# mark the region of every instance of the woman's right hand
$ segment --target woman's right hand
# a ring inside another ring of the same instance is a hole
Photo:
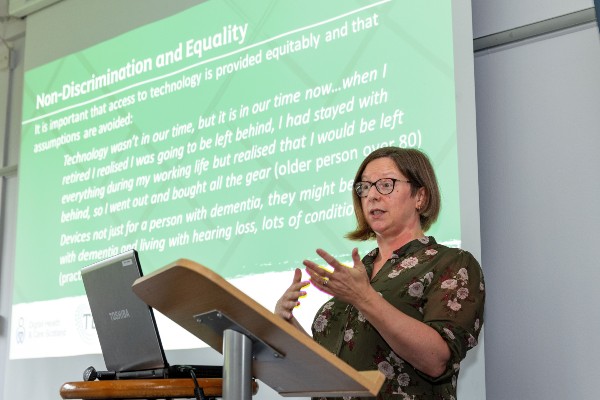
[[[301,289],[310,284],[308,281],[301,281],[302,273],[300,269],[296,267],[294,273],[293,281],[289,288],[285,291],[281,298],[277,301],[274,313],[285,320],[290,321],[293,317],[293,309],[299,305],[300,305],[299,299],[307,294]]]

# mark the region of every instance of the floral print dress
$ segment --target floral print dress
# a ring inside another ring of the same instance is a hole
[[[446,370],[440,377],[433,378],[419,371],[397,356],[381,336],[356,308],[334,298],[324,304],[317,313],[312,326],[313,339],[359,371],[379,369],[386,379],[376,399],[437,400],[456,400],[456,385],[461,361],[469,349],[475,346],[483,323],[483,313],[485,296],[483,275],[479,264],[469,252],[437,244],[433,237],[424,237],[408,243],[396,251],[371,281],[372,287],[387,301],[404,313],[434,328],[448,344],[451,354]],[[371,277],[374,262],[379,250],[375,249],[362,259],[368,273]]]

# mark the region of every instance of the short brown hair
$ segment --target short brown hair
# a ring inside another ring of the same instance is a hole
[[[425,188],[425,198],[420,214],[420,221],[422,230],[426,232],[437,219],[441,208],[441,198],[436,176],[431,163],[426,154],[419,150],[410,148],[388,147],[382,147],[369,154],[362,162],[355,176],[355,183],[362,180],[362,175],[368,163],[376,159],[387,157],[394,161],[400,172],[410,181],[411,189],[411,196],[415,196],[419,188]],[[367,240],[375,238],[375,234],[365,220],[360,197],[353,190],[353,202],[357,225],[356,229],[345,236],[352,240]]]

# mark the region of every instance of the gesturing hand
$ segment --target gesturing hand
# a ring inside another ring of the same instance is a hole
[[[354,267],[348,267],[342,264],[327,252],[321,249],[317,249],[317,254],[323,258],[333,269],[333,271],[329,271],[315,263],[306,259],[303,263],[310,278],[310,283],[322,291],[339,299],[340,300],[350,304],[354,304],[361,301],[364,296],[371,288],[369,281],[368,275],[359,255],[358,251],[355,247],[352,252],[352,258],[354,263]]]
[[[308,285],[309,281],[301,281],[302,273],[300,269],[296,267],[294,274],[293,282],[290,286],[284,293],[281,298],[277,301],[274,313],[284,319],[289,321],[293,316],[293,309],[300,304],[299,302],[299,298],[305,296],[306,292],[301,289]]]

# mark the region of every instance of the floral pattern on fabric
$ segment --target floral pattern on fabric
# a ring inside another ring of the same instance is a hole
[[[461,360],[465,357],[467,350],[475,346],[483,323],[483,310],[485,295],[483,276],[478,263],[469,252],[437,244],[433,237],[424,237],[413,241],[395,251],[371,281],[372,287],[387,301],[403,313],[427,324],[439,332],[451,351],[451,356],[445,373],[434,379],[417,370],[411,365],[398,357],[361,313],[352,306],[333,298],[321,307],[314,319],[312,329],[313,339],[359,371],[379,369],[386,378],[377,399],[385,400],[390,399],[422,400],[435,399],[456,400],[456,386]],[[362,259],[369,275],[373,272],[373,264],[379,249],[374,249]],[[355,397],[344,397],[348,399],[360,399]]]

